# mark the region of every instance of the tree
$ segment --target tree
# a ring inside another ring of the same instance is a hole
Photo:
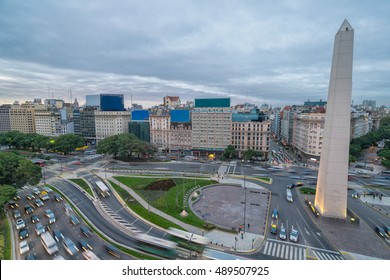
[[[245,161],[246,160],[251,160],[255,158],[263,157],[264,155],[264,153],[260,151],[256,151],[252,149],[247,149],[249,150],[245,151],[243,155]]]
[[[3,207],[10,199],[16,195],[16,191],[15,187],[8,185],[0,185],[0,207]]]
[[[30,160],[25,159],[21,156],[17,155],[12,152],[0,152],[0,185],[4,185],[6,184],[15,186],[20,187],[27,183],[32,184],[37,184],[42,176],[41,167],[33,164]]]
[[[77,148],[85,145],[85,142],[82,136],[73,134],[63,134],[65,135],[61,135],[56,139],[55,140],[54,145],[54,149],[65,154],[66,155],[72,152]]]
[[[225,158],[229,159],[236,158],[238,154],[238,153],[233,145],[228,145],[224,151],[223,155],[224,157]]]

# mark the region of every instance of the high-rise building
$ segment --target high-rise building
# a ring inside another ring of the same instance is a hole
[[[352,75],[353,53],[354,29],[345,19],[335,37],[332,63],[329,87],[327,108],[325,122],[323,142],[316,191],[315,202],[315,206],[323,217],[343,219],[347,218],[347,199],[348,177],[349,144],[350,140],[350,128],[351,118],[350,111],[352,91]]]
[[[376,108],[376,101],[372,100],[364,100],[362,105],[367,108],[372,109]]]
[[[99,108],[96,106],[86,106],[86,107],[74,109],[73,112],[74,129],[74,133],[83,137],[88,145],[96,145],[96,133],[95,116],[95,112]]]
[[[211,154],[221,155],[225,149],[231,142],[231,128],[232,110],[230,107],[230,98],[215,98],[213,99],[195,99],[195,106],[192,111],[192,148],[194,156],[205,156]]]
[[[129,133],[133,134],[138,138],[144,141],[149,142],[150,142],[150,133],[149,116],[149,112],[148,110],[144,110],[140,109],[142,110],[135,110],[131,111],[131,121],[129,124]]]
[[[56,137],[62,134],[62,128],[60,111],[54,107],[48,107],[46,106],[41,108],[36,108],[34,115],[35,115],[35,132],[38,134],[51,137]]]
[[[11,129],[10,114],[11,104],[2,104],[4,105],[0,105],[0,132],[4,132],[12,130]]]

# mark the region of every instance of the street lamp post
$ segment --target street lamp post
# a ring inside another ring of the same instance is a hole
[[[238,239],[239,238],[235,237],[235,251],[236,249],[237,251],[236,246]]]
[[[246,182],[245,171],[244,173],[244,218],[243,231],[245,234],[246,222],[246,212],[247,196],[246,186]]]

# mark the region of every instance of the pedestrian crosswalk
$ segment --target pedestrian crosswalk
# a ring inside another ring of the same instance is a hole
[[[271,240],[267,240],[261,251],[263,254],[282,259],[293,260],[304,260],[308,259],[307,252],[307,247],[303,245],[288,243],[290,242],[284,242]],[[344,258],[338,252],[320,249],[318,248],[311,248],[311,251],[314,255],[314,259],[323,260],[343,260]]]
[[[126,221],[112,210],[112,209],[107,206],[104,202],[100,201],[100,204],[103,209],[114,221],[118,223],[122,226],[131,231],[135,233],[143,233],[139,229],[135,227],[127,221]]]

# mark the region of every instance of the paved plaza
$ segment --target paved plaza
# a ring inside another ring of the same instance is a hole
[[[261,235],[264,235],[266,224],[268,207],[270,195],[268,191],[264,189],[244,188],[237,185],[222,184],[202,188],[200,198],[191,205],[193,212],[200,218],[221,228],[231,230],[237,230],[245,224],[245,232]]]

